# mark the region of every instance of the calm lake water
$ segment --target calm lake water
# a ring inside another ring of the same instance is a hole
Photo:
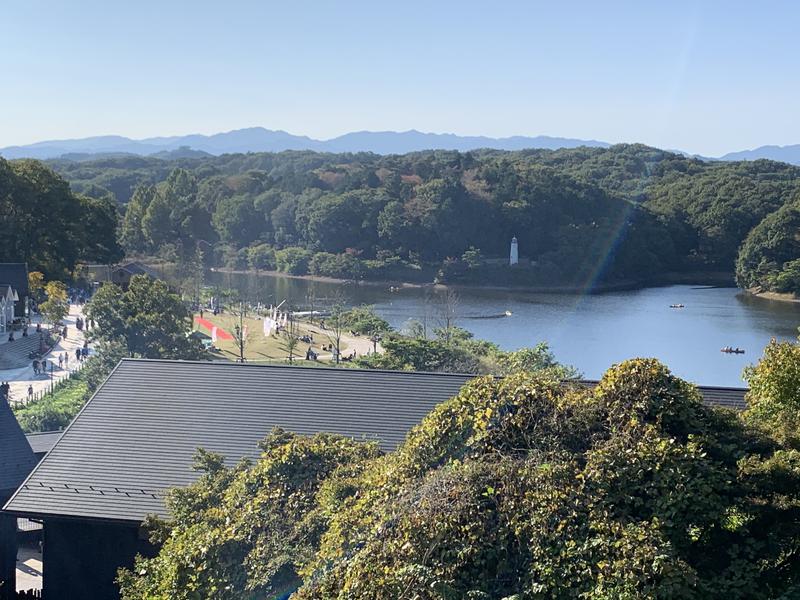
[[[458,325],[472,332],[476,337],[494,342],[504,349],[510,350],[546,341],[561,362],[574,365],[588,378],[598,378],[613,363],[636,356],[657,357],[680,376],[698,384],[742,387],[742,369],[757,359],[770,338],[794,339],[800,324],[800,306],[744,296],[737,289],[680,285],[594,295],[538,294],[515,291],[478,290],[459,290]],[[394,292],[379,286],[324,283],[277,277],[218,273],[209,273],[207,284],[239,288],[250,300],[269,303],[286,299],[294,306],[304,306],[310,290],[314,291],[320,305],[338,294],[350,305],[370,304],[396,328],[402,328],[410,319],[427,320],[431,329],[436,326],[437,294],[426,289],[406,288]],[[719,349],[728,345],[745,349],[745,355],[722,354]],[[670,309],[669,304],[684,303],[684,309]],[[500,316],[510,310],[512,316]]]

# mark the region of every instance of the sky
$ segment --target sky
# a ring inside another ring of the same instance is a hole
[[[225,131],[254,125],[324,139],[355,130],[409,130],[491,136],[548,135],[617,142],[637,142],[711,156],[768,144],[800,144],[800,2],[768,0],[762,2],[552,1],[346,0],[166,1],[27,0],[4,3],[0,22],[0,147],[48,140],[115,134],[135,138]]]

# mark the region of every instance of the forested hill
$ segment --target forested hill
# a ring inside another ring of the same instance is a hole
[[[239,154],[171,160],[137,157],[121,157],[79,162],[57,160],[49,162],[79,193],[94,197],[112,196],[127,208],[121,228],[121,240],[128,251],[192,259],[202,247],[205,261],[223,265],[351,277],[416,278],[508,284],[591,286],[599,282],[653,281],[666,272],[733,271],[738,259],[738,280],[743,286],[800,291],[800,256],[794,219],[785,217],[800,200],[800,167],[764,160],[749,162],[707,162],[640,145],[618,145],[613,147],[515,151],[432,151],[390,156],[301,152]],[[506,257],[511,236],[518,237],[521,257],[531,260],[513,270],[484,259]],[[774,247],[775,229],[782,230],[781,243]]]

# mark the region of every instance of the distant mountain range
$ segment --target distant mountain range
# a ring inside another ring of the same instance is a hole
[[[276,152],[287,150],[310,150],[322,152],[371,152],[379,154],[397,154],[434,149],[466,151],[481,148],[512,150],[535,148],[547,149],[572,148],[581,146],[606,147],[611,145],[603,141],[543,136],[517,136],[502,138],[426,133],[413,130],[402,132],[375,132],[365,131],[349,133],[329,140],[318,140],[305,136],[294,135],[284,131],[256,127],[209,135],[193,134],[184,136],[158,137],[136,140],[120,136],[102,136],[79,139],[45,141],[27,145],[0,148],[0,156],[9,159],[20,158],[88,160],[99,155],[109,156],[129,154],[167,159],[192,158],[229,153]],[[764,158],[800,165],[800,145],[786,146],[764,146],[751,150],[730,153],[713,160],[752,160]]]
[[[557,149],[583,146],[608,147],[606,142],[542,136],[532,137],[517,136],[504,138],[425,133],[413,130],[404,132],[353,132],[325,141],[257,127],[237,130],[207,136],[197,134],[182,136],[150,138],[139,140],[118,136],[104,136],[70,140],[45,141],[23,146],[13,146],[0,149],[0,155],[7,159],[20,158],[46,159],[64,157],[81,160],[92,154],[114,155],[130,154],[168,158],[186,157],[186,149],[214,155],[253,152],[278,152],[286,150],[312,150],[322,152],[373,152],[379,154],[398,154],[431,149],[441,149],[465,151],[480,148],[492,148],[508,150],[531,148]]]
[[[748,160],[767,159],[800,165],[800,144],[783,146],[769,145],[759,147],[755,149],[729,153],[721,157],[721,160],[731,161],[744,160]]]

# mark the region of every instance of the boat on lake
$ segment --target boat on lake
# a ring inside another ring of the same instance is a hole
[[[735,348],[729,347],[731,346],[726,346],[720,350],[721,352],[731,354],[744,354],[745,350],[737,347]]]

